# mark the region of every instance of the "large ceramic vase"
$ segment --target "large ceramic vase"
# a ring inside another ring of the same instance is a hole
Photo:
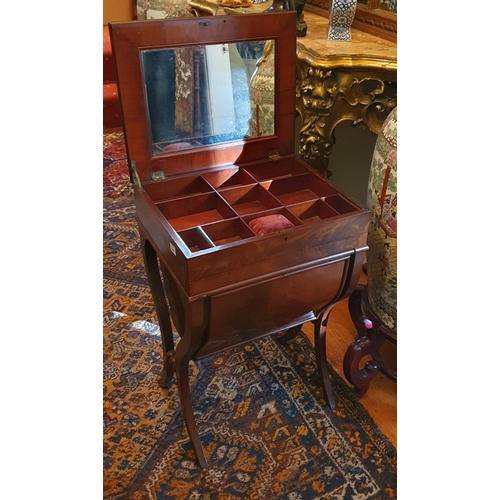
[[[351,25],[355,17],[357,0],[330,0],[329,17],[329,22],[327,36],[327,40],[344,41],[351,41]]]
[[[275,87],[274,81],[275,75],[274,41],[268,40],[264,47],[262,56],[257,63],[257,67],[250,81],[250,104],[251,108],[250,131],[250,135],[253,137],[274,135],[274,127],[275,117],[274,115],[275,103],[274,99]]]
[[[378,136],[375,146],[369,178],[367,204],[371,211],[372,217],[368,232],[367,275],[367,294],[369,306],[381,322],[394,332],[397,332],[397,107],[387,117]]]
[[[381,325],[387,328],[384,335],[391,342],[384,342],[371,353],[384,374],[395,381],[397,377],[397,351],[396,346],[397,324],[397,112],[396,107],[388,116],[383,124],[375,145],[369,177],[367,203],[371,211],[371,220],[368,231],[367,243],[369,247],[367,254],[367,284],[365,297],[371,316],[375,321],[380,336],[384,330]]]

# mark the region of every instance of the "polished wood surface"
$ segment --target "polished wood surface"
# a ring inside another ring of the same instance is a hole
[[[365,408],[378,426],[395,447],[397,444],[397,385],[379,372],[371,382],[369,389],[365,395],[359,397],[359,401]],[[341,378],[351,387],[343,372],[343,360],[346,352],[351,343],[355,340],[357,332],[348,310],[348,299],[344,299],[336,304],[329,316],[326,335],[326,352],[327,360]],[[314,324],[307,323],[302,326],[302,330],[313,344],[314,342]],[[366,277],[362,274],[359,283],[366,284]]]

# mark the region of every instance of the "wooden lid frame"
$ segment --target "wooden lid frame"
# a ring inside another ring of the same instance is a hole
[[[169,177],[223,165],[262,160],[269,157],[271,151],[277,151],[280,156],[294,154],[295,114],[296,19],[296,12],[278,12],[274,13],[184,18],[144,21],[109,23],[115,62],[127,151],[129,161],[133,161],[141,181],[149,181],[153,172],[164,171]],[[185,46],[231,43],[256,40],[274,40],[275,50],[275,135],[246,139],[242,141],[214,145],[159,155],[153,153],[148,125],[147,104],[141,69],[141,51],[151,49],[170,48]]]

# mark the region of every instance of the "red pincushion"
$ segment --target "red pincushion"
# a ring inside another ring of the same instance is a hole
[[[254,219],[248,223],[253,232],[258,235],[262,235],[278,231],[285,229],[294,227],[294,224],[284,216],[280,214],[275,214],[273,215],[265,216]]]

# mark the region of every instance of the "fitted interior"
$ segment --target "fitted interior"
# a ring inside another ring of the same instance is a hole
[[[162,214],[191,252],[197,252],[253,238],[261,238],[250,228],[249,223],[256,218],[277,214],[284,216],[296,227],[320,222],[360,210],[338,191],[334,186],[299,163],[291,161],[268,162],[242,167],[234,166],[204,173],[182,176],[158,183],[144,184],[144,188]],[[293,232],[293,227],[284,230]]]

